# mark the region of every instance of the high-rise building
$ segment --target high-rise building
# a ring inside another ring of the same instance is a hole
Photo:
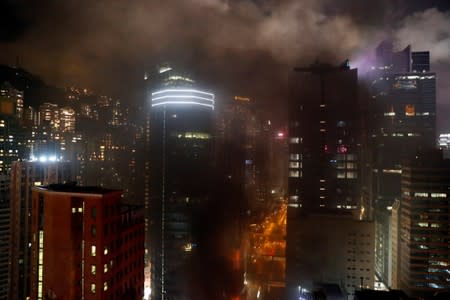
[[[412,62],[411,71],[416,72],[423,73],[430,72],[430,55],[429,51],[422,51],[418,52],[412,52],[411,56]]]
[[[5,95],[0,95],[0,174],[7,174],[11,166],[12,162],[23,158],[27,155],[26,140],[26,132],[22,126],[20,120],[15,112],[16,105],[13,98]]]
[[[245,256],[245,248],[246,244],[244,239],[246,230],[248,228],[247,215],[250,202],[254,202],[256,194],[257,168],[255,164],[255,137],[257,122],[254,112],[254,104],[249,97],[235,96],[227,101],[221,101],[220,105],[216,106],[217,113],[216,118],[214,157],[215,167],[215,175],[221,181],[220,188],[224,190],[217,192],[223,195],[227,190],[229,200],[228,211],[226,213],[229,224],[228,235],[224,237],[227,241],[223,250],[234,263],[236,273],[243,279]]]
[[[0,111],[4,112],[5,109],[10,110],[13,115],[15,115],[18,120],[22,120],[23,116],[24,108],[24,95],[23,91],[16,90],[9,82],[3,82],[0,86],[0,95],[1,101],[0,99],[1,106]],[[10,100],[11,105],[8,107],[6,100]]]
[[[438,147],[441,149],[446,150],[450,150],[450,133],[443,133],[439,135],[438,143]]]
[[[287,299],[308,299],[316,284],[338,284],[348,295],[348,299],[353,299],[354,291],[361,288],[374,288],[374,223],[370,221],[363,221],[355,219],[349,211],[336,209],[330,210],[323,209],[318,212],[303,213],[297,220],[287,220],[298,229],[287,233],[287,271],[286,285],[287,289]]]
[[[11,245],[11,224],[10,179],[9,175],[13,162],[23,158],[27,155],[26,142],[26,134],[21,121],[23,113],[23,92],[16,90],[9,82],[5,82],[0,85],[0,299],[9,299],[10,283],[10,262],[12,250]]]
[[[255,200],[255,192],[257,177],[257,166],[255,165],[256,139],[256,133],[258,125],[254,110],[254,105],[249,97],[235,96],[232,100],[222,104],[217,108],[218,114],[216,121],[215,157],[216,167],[223,175],[240,185],[245,193],[246,202]]]
[[[450,245],[450,159],[443,159],[441,151],[436,150],[417,155],[410,163],[402,166],[402,192],[400,203],[397,241],[398,245],[397,262],[398,268],[396,276],[398,280],[396,288],[402,289],[411,296],[430,296],[439,291],[448,291],[450,287]]]
[[[30,288],[30,281],[29,277],[31,269],[31,203],[31,187],[55,183],[61,183],[72,180],[70,164],[65,162],[49,161],[48,157],[42,156],[40,161],[21,161],[13,162],[11,169],[10,179],[11,219],[11,257],[10,294],[9,299],[24,299],[29,296]]]
[[[143,209],[121,206],[121,192],[97,187],[81,187],[73,185],[56,184],[43,187],[34,187],[32,193],[32,225],[31,286],[31,299],[127,299],[136,300],[143,298],[144,273],[144,230]]]
[[[209,199],[208,183],[211,178],[212,152],[212,120],[215,103],[214,94],[197,88],[193,80],[169,67],[162,67],[154,74],[146,76],[148,84],[147,113],[145,132],[146,149],[144,197],[148,220],[146,248],[149,252],[148,262],[151,267],[151,283],[152,299],[175,299],[187,296],[189,273],[187,269],[192,252],[196,251],[197,244],[193,223],[193,219],[197,209]]]
[[[9,282],[10,254],[10,240],[11,236],[10,215],[10,197],[9,192],[10,180],[9,175],[0,174],[0,300],[7,300],[8,298]]]
[[[286,286],[289,299],[298,299],[298,287],[303,288],[307,282],[310,290],[313,282],[334,281],[335,283],[346,282],[346,291],[352,291],[362,276],[367,285],[372,286],[372,266],[373,260],[367,252],[372,244],[370,240],[373,224],[358,222],[352,219],[351,214],[355,212],[360,200],[360,159],[362,132],[362,126],[357,84],[357,69],[350,69],[348,60],[342,66],[334,66],[317,63],[305,68],[297,68],[291,78],[291,96],[289,104],[289,164],[286,254]],[[344,252],[339,256],[339,263],[329,262],[325,258],[331,256],[330,249]],[[359,261],[360,250],[352,247],[359,247],[359,239],[364,240],[364,257],[363,262]],[[329,248],[324,245],[329,239],[333,241]],[[351,232],[354,228],[360,226],[361,232]],[[350,215],[343,218],[338,216],[346,213]],[[327,216],[319,217],[321,211]],[[339,227],[343,232],[336,232]]]
[[[400,197],[402,162],[415,155],[416,151],[423,149],[434,148],[436,143],[436,89],[435,74],[429,72],[429,52],[412,52],[409,46],[399,52],[394,52],[392,42],[384,41],[376,50],[376,63],[371,73],[371,81],[370,90],[371,98],[368,107],[369,124],[368,137],[367,173],[366,192],[364,196],[364,208],[369,218],[374,218],[376,223],[376,272],[380,281],[389,287],[389,231],[391,208],[396,198]]]
[[[59,115],[60,117],[59,128],[61,132],[67,132],[72,133],[75,131],[76,119],[75,110],[69,107],[65,107],[60,109]]]
[[[42,104],[39,108],[39,124],[42,125],[50,125],[50,128],[55,127],[59,127],[59,109],[57,104],[47,102]]]
[[[309,209],[322,208],[356,209],[359,202],[359,185],[358,176],[361,127],[357,83],[357,69],[350,69],[347,61],[344,65],[337,67],[317,63],[309,67],[296,69],[291,79],[292,94],[289,104],[289,167],[288,196],[289,207],[292,213],[299,208]]]

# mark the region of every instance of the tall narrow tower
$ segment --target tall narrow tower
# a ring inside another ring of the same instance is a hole
[[[147,77],[149,84],[147,102],[146,135],[145,186],[144,195],[148,221],[146,246],[148,253],[147,262],[150,266],[152,299],[178,299],[182,294],[185,298],[189,276],[187,268],[191,257],[197,246],[195,230],[193,228],[193,217],[202,204],[207,201],[212,159],[212,119],[214,107],[214,94],[198,89],[193,80],[182,74],[176,72],[169,67],[165,67]]]
[[[347,62],[341,66],[334,66],[316,63],[309,67],[295,69],[296,73],[292,77],[292,95],[289,106],[289,206],[292,212],[299,207],[308,210],[319,208],[332,208],[355,209],[358,203],[358,167],[359,139],[361,135],[361,121],[357,92],[357,69],[350,69]]]
[[[309,218],[314,222],[318,222],[318,215],[326,214],[333,220],[336,216],[349,214],[358,207],[359,201],[360,173],[360,151],[362,131],[357,89],[357,69],[350,69],[347,60],[342,66],[335,66],[317,63],[304,68],[297,68],[291,78],[291,95],[289,105],[289,155],[288,206],[286,248],[286,290],[289,297],[299,297],[300,284],[306,278],[312,281],[318,280],[312,273],[307,276],[302,276],[310,271],[304,262],[310,258],[305,256],[302,250],[318,245],[313,238],[302,233],[309,225],[303,221]],[[321,235],[338,230],[336,226],[323,224],[314,237],[319,240]],[[336,277],[343,282],[346,269],[342,266],[336,268]],[[324,267],[325,272],[329,275],[335,272],[332,267]],[[340,239],[335,244],[345,247],[345,239]],[[316,258],[325,254],[316,252]],[[341,232],[347,232],[348,228],[343,228]],[[367,233],[371,230],[368,226]],[[349,218],[349,224],[353,221]]]

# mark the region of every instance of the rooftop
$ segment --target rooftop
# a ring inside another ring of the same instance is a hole
[[[96,186],[78,186],[77,187],[76,182],[68,182],[70,183],[60,184],[51,184],[46,186],[42,186],[38,187],[38,188],[50,191],[59,192],[71,193],[92,194],[101,194],[101,195],[113,192],[120,192],[120,190],[108,189],[102,187]]]

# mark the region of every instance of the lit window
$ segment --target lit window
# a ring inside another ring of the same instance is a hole
[[[108,283],[106,282],[104,282],[104,291],[107,291],[108,289]]]
[[[91,273],[92,275],[96,275],[96,265],[91,265]]]
[[[357,177],[357,173],[355,172],[347,172],[347,178],[352,179],[358,178]]]
[[[357,158],[358,157],[354,154],[347,154],[346,156],[346,160],[353,161],[355,161]]]
[[[289,171],[289,177],[299,177],[299,171],[295,170],[296,171]]]
[[[108,271],[108,264],[104,264],[104,273],[107,273]]]
[[[431,197],[434,198],[446,198],[447,196],[447,194],[445,193],[431,193]]]
[[[91,256],[94,256],[92,257],[96,256],[96,247],[97,246],[93,245],[91,247]]]
[[[428,193],[420,192],[416,192],[415,194],[414,192],[414,197],[428,197]]]
[[[107,247],[104,247],[104,255],[107,255],[108,253],[109,252]]]
[[[289,197],[290,202],[298,202],[298,196],[296,195],[292,196]]]
[[[415,106],[410,104],[409,104],[405,106],[405,115],[408,116],[414,116],[415,114]]]
[[[298,160],[299,160],[299,154],[290,154],[290,160],[295,160],[293,161]]]
[[[290,162],[289,164],[289,168],[299,168],[299,163],[297,162]]]
[[[96,285],[92,283],[91,286],[91,293],[94,293],[95,295],[96,291]]]
[[[293,144],[298,144],[300,140],[298,137],[294,137],[290,139],[290,143]]]
[[[356,163],[352,162],[347,162],[346,164],[346,168],[349,169],[356,169]]]

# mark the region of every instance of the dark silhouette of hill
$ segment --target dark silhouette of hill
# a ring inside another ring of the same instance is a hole
[[[27,106],[37,107],[44,102],[50,102],[60,104],[62,104],[64,100],[64,90],[56,87],[49,86],[39,77],[21,68],[13,67],[5,65],[0,65],[0,82],[8,82],[15,88],[24,92],[24,101]]]

